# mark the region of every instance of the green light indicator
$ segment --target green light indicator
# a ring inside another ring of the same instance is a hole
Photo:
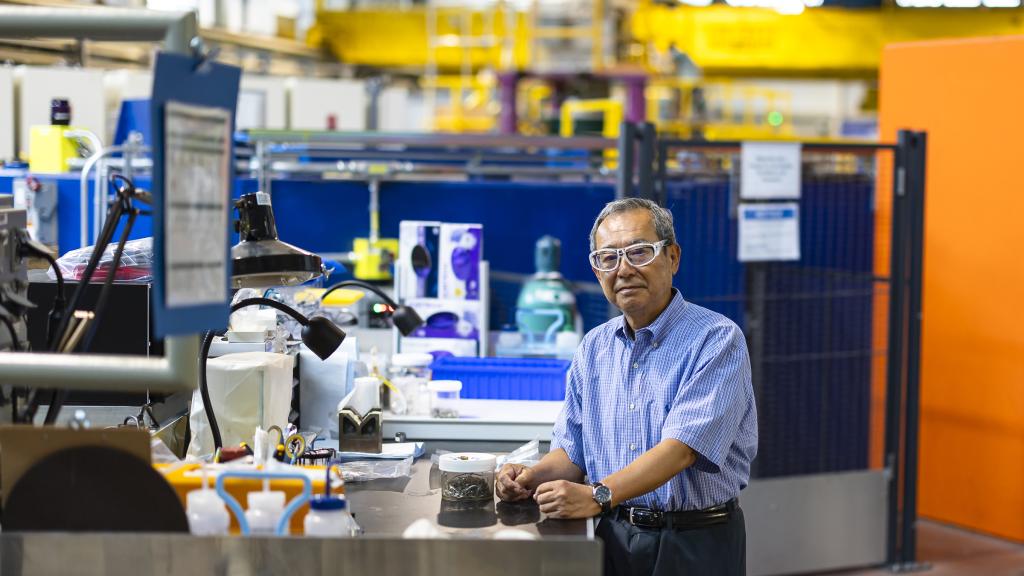
[[[777,111],[773,111],[768,114],[767,119],[769,125],[773,127],[777,127],[781,126],[784,120],[783,114]]]

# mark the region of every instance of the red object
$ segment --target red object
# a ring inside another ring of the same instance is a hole
[[[153,271],[148,267],[132,266],[125,266],[123,265],[119,267],[114,276],[114,281],[131,282],[150,277]],[[96,283],[100,283],[105,282],[109,274],[110,267],[109,262],[98,266],[93,275],[91,282]],[[86,268],[86,264],[75,265],[68,277],[69,280],[81,280]]]
[[[335,114],[327,114],[327,130],[337,130],[337,118]]]

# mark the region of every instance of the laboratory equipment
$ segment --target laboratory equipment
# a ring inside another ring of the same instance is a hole
[[[186,502],[186,513],[188,517],[189,528],[191,533],[197,536],[220,535],[227,535],[230,524],[230,516],[223,500],[217,495],[216,491],[207,485],[207,476],[204,468],[202,488],[187,493]]]
[[[400,353],[392,355],[389,373],[391,382],[401,393],[405,400],[404,410],[399,410],[396,402],[392,401],[391,411],[396,414],[425,415],[429,413],[429,393],[427,385],[431,378],[431,371],[430,367],[434,359],[432,355],[427,353]]]
[[[234,204],[239,216],[235,226],[241,241],[231,248],[232,266],[232,284],[234,288],[264,288],[274,286],[290,286],[300,284],[323,274],[323,264],[320,256],[308,252],[279,240],[269,194],[258,192],[244,195]]]
[[[546,235],[537,240],[535,251],[535,274],[525,283],[517,301],[516,323],[519,331],[523,336],[525,348],[538,350],[555,348],[558,332],[576,333],[577,327],[576,299],[571,286],[559,272],[561,245],[559,239]]]
[[[449,453],[441,456],[439,460],[440,479],[443,501],[464,502],[486,500],[494,500],[494,483],[496,463],[496,458],[493,454],[479,453]]]
[[[373,376],[369,377],[356,378],[353,391],[338,404],[339,451],[381,453],[383,443],[381,421],[380,380]]]
[[[430,393],[430,415],[436,418],[459,418],[459,406],[460,392],[462,388],[462,383],[455,380],[435,380],[428,383],[427,387]]]
[[[382,290],[378,287],[368,283],[356,280],[346,280],[328,287],[320,297],[323,302],[332,292],[345,287],[354,287],[372,292],[381,298],[386,304],[392,308],[392,322],[402,335],[408,335],[422,325],[423,321],[415,309],[411,306],[398,304]]]
[[[285,492],[269,490],[269,479],[264,479],[264,490],[249,492],[247,496],[247,508],[245,515],[251,535],[270,535],[275,534],[277,526],[285,509],[286,497]],[[283,532],[287,535],[287,523]]]
[[[310,502],[310,509],[304,520],[304,532],[306,536],[321,537],[352,537],[358,532],[358,528],[349,512],[346,498],[331,495],[331,478],[330,471],[335,465],[326,467],[326,476],[324,484],[324,495],[313,498]]]

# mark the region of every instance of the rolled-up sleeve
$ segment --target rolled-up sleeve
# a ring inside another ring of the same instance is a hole
[[[680,386],[667,415],[662,430],[662,440],[675,439],[685,444],[697,453],[698,457],[694,467],[710,473],[719,472],[739,431],[749,398],[752,394],[749,358],[742,332],[734,324],[724,325],[710,333],[702,348],[698,367]]]
[[[552,434],[551,450],[563,449],[574,464],[582,471],[586,471],[583,445],[582,424],[582,412],[580,390],[582,379],[580,363],[582,346],[574,357],[568,373],[564,403],[561,411],[555,423]]]

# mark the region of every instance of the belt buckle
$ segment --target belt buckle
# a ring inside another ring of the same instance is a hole
[[[631,507],[629,513],[629,520],[632,525],[640,527],[651,528],[661,528],[663,525],[663,517],[662,512],[655,510],[641,508],[635,507]]]

